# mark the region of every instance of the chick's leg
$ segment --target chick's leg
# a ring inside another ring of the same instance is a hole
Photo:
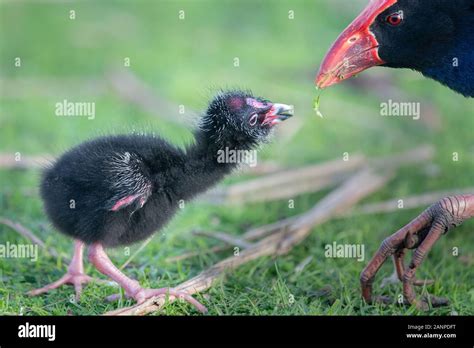
[[[174,298],[182,298],[194,306],[199,311],[203,313],[207,312],[206,307],[201,304],[190,295],[185,292],[176,290],[171,288],[149,289],[145,289],[140,286],[139,282],[128,277],[113,264],[105,252],[104,248],[99,242],[91,246],[89,250],[89,260],[96,267],[98,271],[109,277],[120,285],[124,289],[127,296],[135,299],[138,303],[142,303],[149,298],[161,295],[168,295]],[[115,298],[118,296],[114,296],[111,298]]]
[[[57,288],[63,285],[67,284],[71,284],[74,286],[76,295],[75,296],[76,300],[79,300],[82,289],[82,284],[84,284],[96,280],[89,276],[84,273],[83,262],[83,257],[84,243],[80,241],[76,240],[74,244],[74,253],[66,274],[58,280],[41,288],[29,291],[28,294],[31,296],[35,296],[49,291]]]

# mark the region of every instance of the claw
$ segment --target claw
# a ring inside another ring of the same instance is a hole
[[[385,239],[376,254],[362,272],[360,277],[362,296],[367,303],[372,303],[372,287],[377,272],[388,257],[393,256],[397,278],[402,281],[404,299],[408,304],[412,304],[421,310],[427,310],[431,307],[443,306],[450,303],[447,299],[434,296],[418,299],[412,286],[424,286],[433,284],[434,280],[417,280],[415,276],[416,271],[428,253],[441,236],[467,219],[474,217],[474,195],[461,195],[445,198],[430,207],[404,227],[389,237]],[[406,269],[403,260],[405,253],[409,249],[415,249],[413,257],[409,265]],[[381,287],[396,282],[395,274],[383,281]],[[377,302],[385,303],[387,298],[379,297]]]

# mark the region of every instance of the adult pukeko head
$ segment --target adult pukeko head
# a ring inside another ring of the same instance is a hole
[[[338,38],[329,51],[321,66],[316,82],[318,87],[325,88],[351,77],[371,67],[380,65],[395,68],[409,68],[420,72],[424,75],[437,81],[466,96],[474,97],[474,0],[372,0],[365,9]]]

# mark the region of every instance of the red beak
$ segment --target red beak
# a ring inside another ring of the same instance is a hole
[[[316,79],[316,84],[318,88],[325,88],[338,83],[355,75],[371,67],[386,63],[379,57],[378,50],[378,43],[370,28],[376,18],[384,11],[399,0],[372,0],[364,10],[343,32],[337,39],[330,49],[321,65],[318,75]]]
[[[273,126],[284,121],[293,116],[294,112],[294,105],[278,104],[273,104],[269,111],[265,115],[264,122],[263,120],[262,125],[268,125]]]

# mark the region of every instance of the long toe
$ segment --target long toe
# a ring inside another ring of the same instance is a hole
[[[69,279],[68,274],[66,274],[58,280],[43,287],[29,291],[29,292],[26,293],[31,296],[35,296],[48,292],[61,286],[68,283]]]
[[[50,291],[59,287],[63,285],[69,284],[74,286],[75,290],[75,297],[78,302],[82,291],[82,285],[94,281],[101,281],[87,275],[83,273],[67,273],[58,280],[41,288],[29,291],[27,294],[33,296],[39,295]]]
[[[75,298],[77,302],[78,300],[79,302],[82,291],[82,284],[87,284],[87,283],[96,281],[96,279],[84,274],[79,274],[81,275],[71,275],[70,282],[74,287],[75,289]]]

